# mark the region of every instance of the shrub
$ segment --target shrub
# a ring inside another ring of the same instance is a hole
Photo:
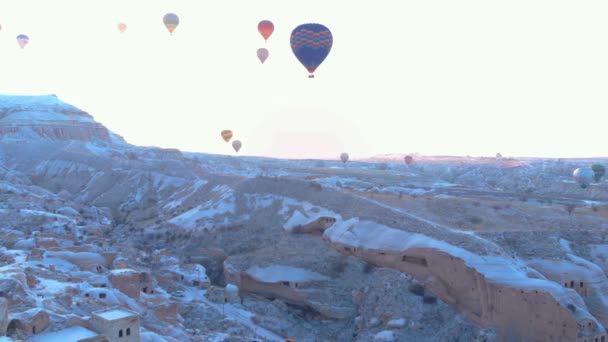
[[[481,218],[476,216],[473,216],[469,218],[470,223],[474,224],[478,224],[482,223],[482,219]]]
[[[408,288],[409,291],[414,294],[419,296],[424,297],[425,290],[423,286],[420,284],[413,283],[415,284],[411,284]]]
[[[423,298],[423,303],[428,304],[435,304],[437,301],[436,297],[429,295],[425,295]]]

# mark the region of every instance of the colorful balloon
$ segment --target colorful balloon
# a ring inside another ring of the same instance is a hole
[[[593,180],[595,175],[594,171],[590,168],[578,168],[573,172],[573,176],[575,180],[583,189],[588,187],[589,185]]]
[[[233,149],[237,152],[241,149],[242,145],[241,141],[237,140],[236,140],[234,141],[233,141],[232,145]]]
[[[409,155],[407,156],[406,157],[405,155],[404,160],[407,165],[410,165],[413,161],[413,157]]]
[[[268,49],[264,48],[261,48],[257,50],[257,56],[259,60],[260,60],[263,64],[268,57],[269,55],[269,53]]]
[[[292,31],[290,41],[292,50],[296,57],[300,62],[309,72],[309,78],[314,78],[314,72],[328,56],[333,44],[333,37],[328,28],[320,24],[312,23],[307,24],[303,24],[297,27]]]
[[[179,18],[176,14],[172,13],[166,13],[163,18],[163,22],[166,27],[171,34],[173,33],[173,32],[179,24]]]
[[[595,182],[599,182],[603,176],[604,176],[606,171],[604,166],[600,164],[594,164],[590,166],[590,167],[594,173],[594,178]]]
[[[21,34],[16,37],[18,43],[22,50],[29,42],[29,38],[27,35]]]
[[[346,163],[349,159],[349,154],[347,153],[341,153],[340,158],[343,163]]]
[[[126,24],[121,22],[122,23],[118,23],[117,26],[120,33],[124,33],[126,31],[127,27],[127,25]]]
[[[230,130],[223,130],[221,133],[222,138],[226,141],[224,142],[229,142],[233,135],[232,131]]]
[[[264,20],[259,22],[258,26],[258,30],[265,40],[266,42],[268,39],[272,34],[274,30],[274,26],[272,22],[268,20]]]

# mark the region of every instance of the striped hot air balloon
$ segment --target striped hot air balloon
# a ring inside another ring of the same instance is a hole
[[[233,135],[232,131],[230,130],[223,130],[221,133],[222,138],[226,141],[224,142],[229,142]]]
[[[268,49],[264,48],[261,48],[257,50],[257,56],[259,60],[260,60],[263,64],[268,57],[269,55],[269,53]]]
[[[268,20],[264,20],[259,22],[258,26],[258,30],[260,34],[261,34],[265,41],[267,41],[272,34],[274,30],[274,26],[272,22]]]
[[[292,31],[290,41],[292,50],[296,57],[300,62],[309,72],[309,78],[314,78],[314,72],[328,56],[333,44],[333,37],[328,28],[320,24],[312,23],[299,25]]]
[[[166,13],[163,18],[163,22],[166,27],[171,34],[173,33],[173,32],[179,24],[179,18],[176,14],[172,13]]]

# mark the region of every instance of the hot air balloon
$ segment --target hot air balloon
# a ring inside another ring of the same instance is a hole
[[[412,163],[413,161],[413,157],[409,155],[407,156],[405,156],[404,159],[405,163],[408,165]]]
[[[18,43],[22,50],[29,42],[29,38],[27,35],[21,34],[16,37]]]
[[[575,180],[583,189],[588,187],[589,185],[593,180],[595,175],[594,171],[590,168],[578,168],[573,172],[573,176]]]
[[[259,60],[260,60],[263,64],[268,57],[269,55],[269,53],[268,49],[264,48],[261,48],[257,50],[257,56]]]
[[[603,165],[599,164],[594,164],[590,166],[590,167],[594,173],[594,178],[595,182],[599,182],[601,179],[605,174],[605,168]]]
[[[233,135],[232,131],[230,130],[223,130],[221,133],[222,138],[226,141],[224,142],[229,142]]]
[[[349,159],[349,154],[347,153],[341,153],[340,158],[343,163],[346,163]]]
[[[179,18],[176,14],[172,13],[166,13],[163,18],[163,22],[166,27],[171,34],[173,33],[173,32],[179,24]]]
[[[264,20],[259,22],[258,26],[258,30],[265,40],[266,42],[268,39],[272,34],[274,30],[274,26],[272,22],[268,20]]]
[[[309,72],[309,78],[314,78],[314,71],[318,68],[328,55],[333,44],[333,37],[328,28],[320,24],[312,23],[307,24],[303,24],[297,27],[292,31],[290,41],[292,50],[296,57],[300,62]]]
[[[235,151],[237,152],[241,149],[242,145],[241,141],[237,140],[236,140],[232,142],[232,146]]]
[[[121,22],[122,23],[118,23],[117,26],[120,33],[124,33],[126,31],[127,27],[127,25],[126,24]]]

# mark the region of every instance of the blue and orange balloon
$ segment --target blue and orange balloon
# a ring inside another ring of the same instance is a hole
[[[312,23],[299,25],[292,31],[290,41],[292,50],[296,57],[300,62],[309,72],[309,78],[314,78],[314,72],[328,56],[333,44],[333,37],[328,28],[320,24]]]
[[[166,27],[170,33],[171,35],[175,29],[176,29],[180,22],[179,18],[176,14],[172,13],[168,13],[163,16],[163,22]]]

